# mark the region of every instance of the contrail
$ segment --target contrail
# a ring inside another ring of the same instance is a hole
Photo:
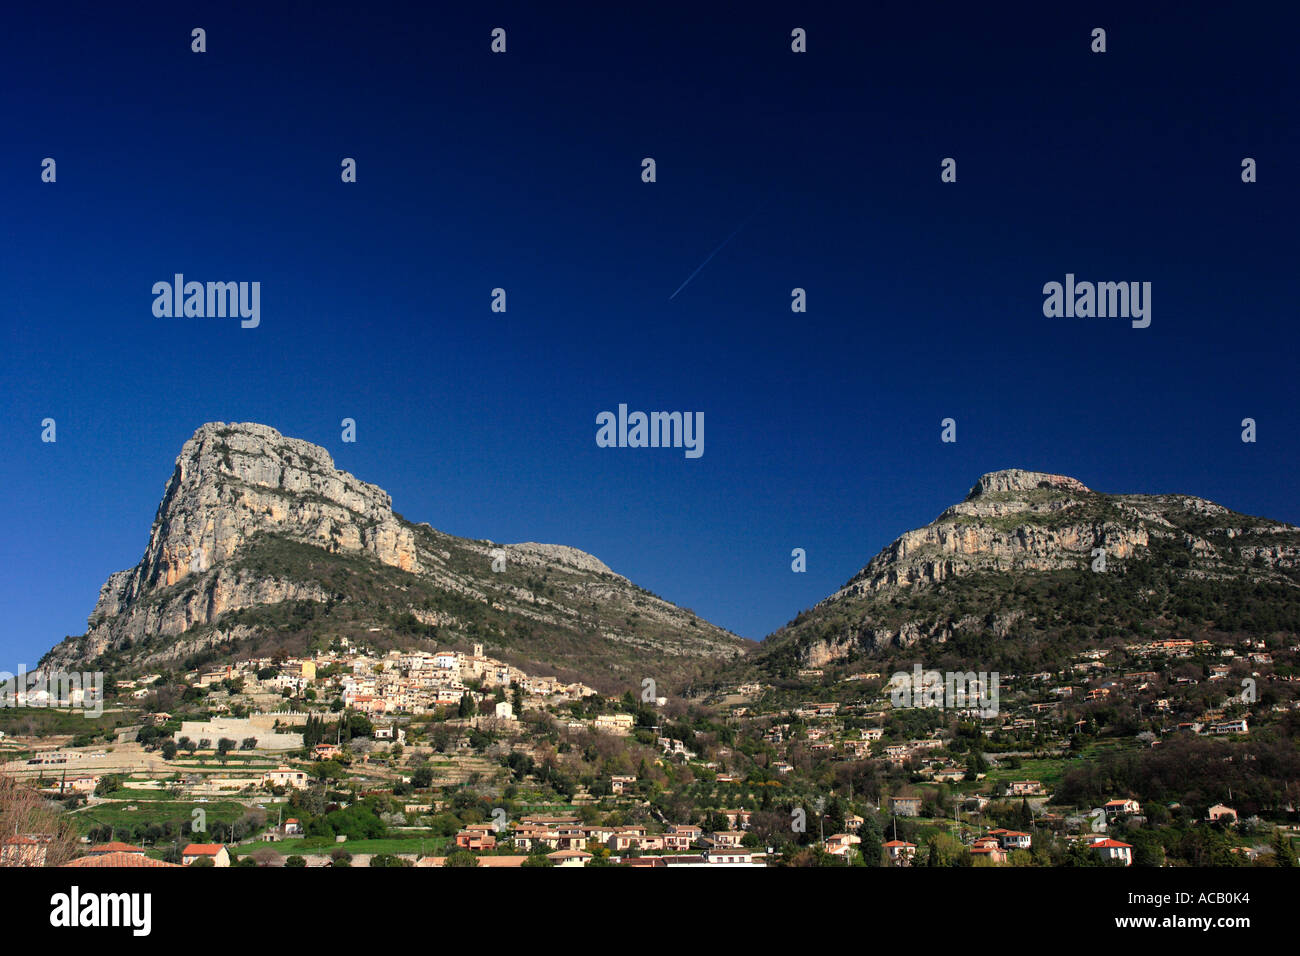
[[[712,258],[736,236],[753,217],[755,213],[751,213],[749,217],[745,220],[715,249],[706,258],[687,278],[669,298],[670,302],[691,281],[708,263]]]

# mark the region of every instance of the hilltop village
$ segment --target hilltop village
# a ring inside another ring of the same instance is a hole
[[[996,707],[900,706],[893,675],[851,667],[806,668],[788,680],[756,680],[685,697],[657,696],[651,679],[617,697],[514,667],[486,653],[483,646],[381,653],[340,641],[310,656],[251,659],[109,681],[99,717],[60,706],[1,709],[3,778],[60,808],[58,814],[3,839],[0,864],[98,866],[772,866],[1294,865],[1300,762],[1290,744],[1299,721],[1298,645],[1170,640],[1086,649],[1062,670],[998,675]],[[1267,779],[1251,772],[1261,761],[1272,768]]]

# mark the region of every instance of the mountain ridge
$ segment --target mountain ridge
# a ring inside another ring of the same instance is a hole
[[[45,658],[58,665],[96,661],[124,668],[167,665],[230,653],[234,647],[300,647],[339,637],[380,642],[479,641],[530,665],[566,669],[596,686],[625,686],[649,675],[666,686],[729,672],[731,665],[817,666],[930,641],[1078,636],[1093,618],[1073,607],[1063,615],[1050,602],[1090,600],[1098,593],[1129,616],[1109,616],[1101,630],[1204,628],[1232,622],[1206,610],[1209,592],[1231,591],[1231,601],[1255,624],[1270,618],[1242,588],[1263,588],[1285,622],[1300,621],[1300,528],[1243,514],[1194,495],[1104,494],[1067,475],[1016,468],[988,472],[930,523],[897,536],[838,589],[755,645],[651,594],[579,548],[533,542],[504,545],[453,536],[397,515],[388,492],[337,468],[327,450],[258,423],[204,423],[184,444],[168,480],[140,562],[110,576],[101,589],[85,633],[57,644]],[[1104,575],[1092,575],[1099,548],[1105,554]]]
[[[1127,620],[1112,616],[1104,627],[1168,630],[1232,626],[1226,615],[1198,621],[1177,612],[1204,604],[1205,594],[1226,590],[1240,592],[1245,585],[1265,587],[1282,602],[1286,622],[1300,621],[1300,529],[1293,525],[1238,513],[1204,498],[1182,494],[1110,494],[1095,491],[1071,476],[1013,468],[983,474],[963,500],[944,509],[934,521],[896,537],[841,587],[762,641],[753,658],[782,672],[910,648],[927,640],[941,645],[955,638],[1038,637],[1054,628],[1078,637],[1087,613],[1054,613],[1049,593],[1065,582],[1072,602],[1106,592],[1105,601],[1126,605]],[[1135,596],[1138,585],[1163,602],[1159,609],[1141,607]],[[1237,608],[1249,598],[1236,592],[1231,597]],[[1045,593],[1019,594],[1031,585]],[[1249,611],[1250,620],[1268,616]]]
[[[609,683],[611,666],[622,682],[652,675],[665,684],[694,670],[678,663],[739,656],[751,643],[647,592],[593,556],[569,546],[527,542],[504,544],[455,537],[398,516],[386,491],[337,468],[326,449],[257,423],[210,422],[200,426],[182,446],[158,507],[143,556],[136,565],[110,575],[100,591],[85,634],[58,644],[47,656],[52,664],[66,664],[108,658],[118,665],[171,663],[275,630],[310,640],[309,629],[355,638],[405,627],[411,639],[466,641],[474,639],[515,651],[531,664],[574,667],[595,684]],[[555,651],[530,656],[528,633],[556,641]],[[505,568],[492,570],[501,553]]]

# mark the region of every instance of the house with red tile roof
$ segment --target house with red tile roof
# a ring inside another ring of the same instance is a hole
[[[916,844],[898,840],[892,840],[882,844],[892,864],[897,865],[905,865],[913,859],[917,849]]]
[[[668,828],[663,837],[665,850],[679,852],[688,850],[700,839],[702,832],[700,827],[692,825],[673,825]]]
[[[495,849],[497,842],[493,826],[489,824],[474,824],[466,827],[457,833],[455,839],[456,845],[460,848],[470,850],[488,850]]]
[[[186,846],[182,852],[182,865],[188,866],[201,859],[210,859],[214,867],[230,867],[229,853],[223,844],[201,844],[193,843]]]
[[[1141,812],[1141,808],[1140,804],[1137,800],[1129,799],[1115,799],[1107,802],[1104,806],[1105,811],[1108,816],[1114,816],[1126,814],[1137,814]]]
[[[180,865],[146,857],[143,853],[114,851],[105,853],[100,853],[82,857],[61,865],[65,867],[118,868],[143,868],[176,867]]]
[[[1128,844],[1108,838],[1096,838],[1090,843],[1090,848],[1099,853],[1106,861],[1117,860],[1122,860],[1125,866],[1132,866],[1132,847]]]
[[[976,839],[971,847],[970,852],[973,860],[985,859],[995,863],[1002,863],[1007,861],[1007,854],[996,836],[985,836]]]
[[[861,844],[861,838],[854,834],[841,833],[831,835],[825,839],[825,849],[827,853],[838,856],[847,856],[853,846]]]
[[[143,856],[145,852],[143,848],[138,847],[118,841],[92,846],[87,852],[88,855],[99,855],[113,853],[122,853],[137,854]]]
[[[988,835],[997,838],[1003,848],[1008,850],[1015,849],[1030,849],[1032,844],[1032,838],[1030,834],[1024,832],[1000,828],[994,828],[989,831]]]

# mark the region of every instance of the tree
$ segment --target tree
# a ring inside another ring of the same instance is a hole
[[[1070,867],[1093,867],[1101,865],[1101,856],[1089,846],[1080,841],[1070,845],[1059,865]]]
[[[1297,862],[1295,854],[1291,846],[1291,841],[1279,828],[1275,833],[1272,845],[1275,866],[1291,868],[1297,867]]]
[[[517,751],[512,751],[505,760],[506,764],[516,781],[522,781],[524,777],[532,773],[534,768],[534,761],[530,755]]]
[[[411,785],[418,789],[427,789],[432,785],[434,776],[432,768],[427,764],[422,764],[414,769],[411,776]]]
[[[443,865],[446,867],[479,867],[478,858],[472,853],[466,850],[459,850],[459,849],[449,854],[445,860]]]
[[[874,815],[867,815],[858,831],[861,842],[858,848],[865,866],[876,867],[881,865],[881,856],[883,845],[883,836],[879,822]]]
[[[1166,865],[1166,856],[1164,847],[1153,832],[1146,830],[1139,830],[1127,836],[1132,844],[1133,865],[1145,867],[1160,867]]]
[[[1028,832],[1032,829],[1034,820],[1032,811],[1027,801],[1027,797],[1022,797],[1022,802],[1019,808],[1017,823],[1019,827]]]
[[[929,867],[948,867],[960,865],[968,856],[966,847],[949,833],[936,833],[930,837],[925,857],[925,865]]]
[[[44,845],[44,866],[58,866],[73,858],[77,851],[77,837],[69,817],[53,808],[40,794],[11,777],[0,773],[0,834],[40,839]],[[20,856],[14,863],[1,865],[34,865],[35,857],[29,861]]]

